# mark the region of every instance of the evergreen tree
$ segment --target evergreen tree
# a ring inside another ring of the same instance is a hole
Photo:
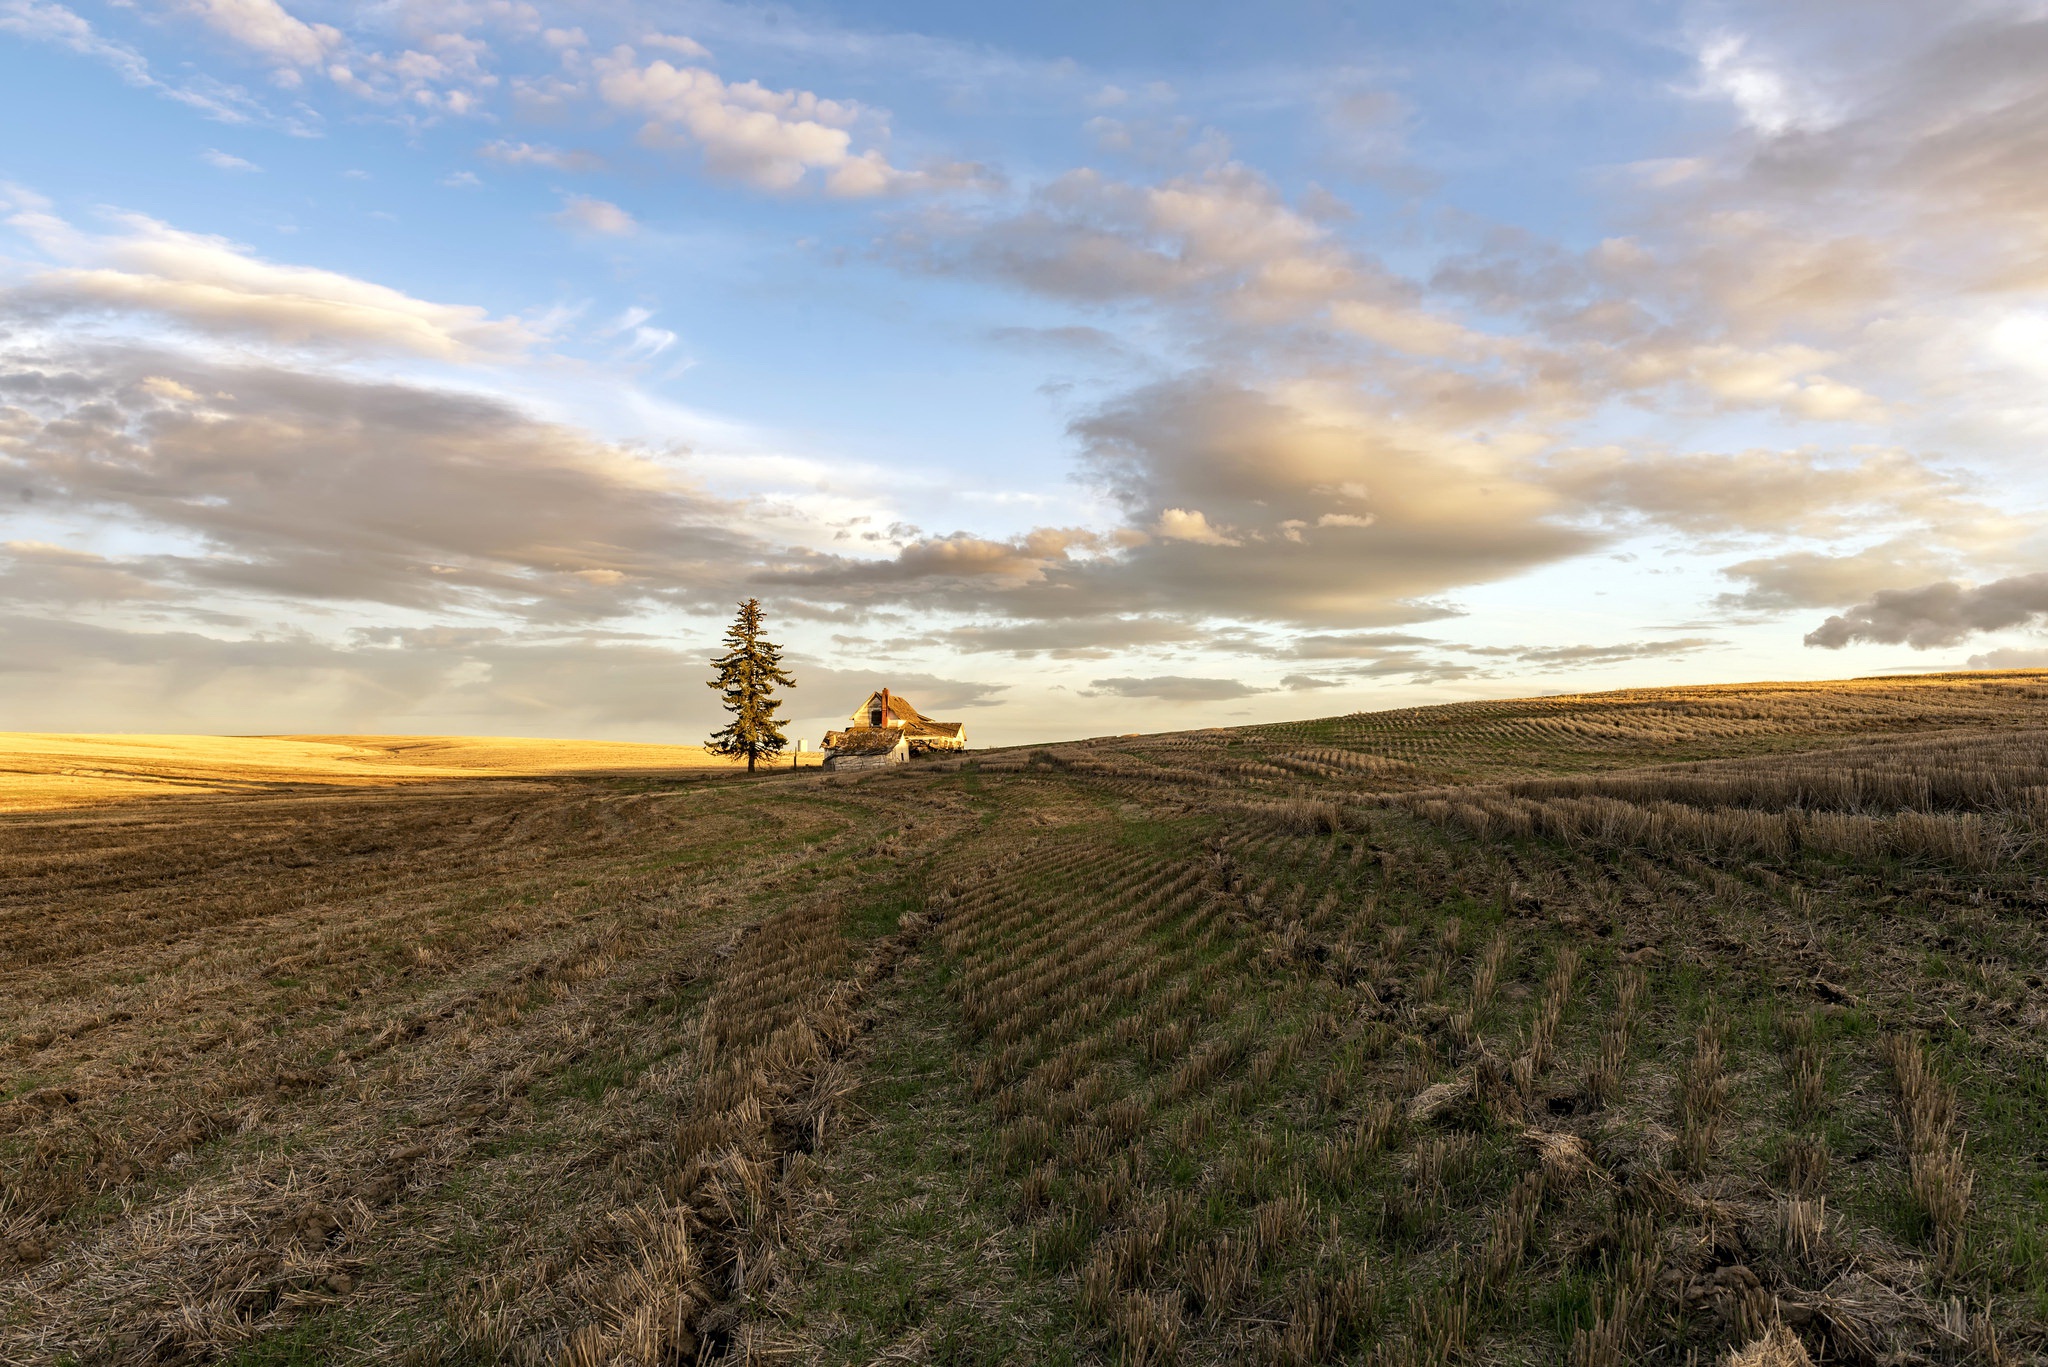
[[[722,693],[722,707],[733,715],[733,720],[708,740],[705,749],[715,755],[746,758],[749,774],[755,771],[757,759],[778,755],[788,744],[775,714],[781,703],[774,695],[775,686],[794,687],[794,680],[781,666],[781,646],[762,636],[763,616],[758,600],[751,598],[739,606],[737,617],[725,635],[726,652],[712,662],[718,674],[707,686]]]

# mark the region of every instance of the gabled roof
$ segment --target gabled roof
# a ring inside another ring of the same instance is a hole
[[[904,729],[907,734],[913,737],[929,736],[956,739],[964,733],[964,722],[943,722],[920,718],[916,721],[908,723]]]
[[[885,688],[874,691],[848,718],[855,726],[866,726],[873,710],[883,706],[886,696],[886,708],[885,725],[891,720],[912,724],[927,720],[907,700]]]

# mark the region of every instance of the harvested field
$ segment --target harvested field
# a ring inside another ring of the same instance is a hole
[[[663,775],[732,772],[745,766],[708,756],[700,747],[493,737],[321,736],[238,737],[0,733],[0,811],[42,810],[173,795],[274,793],[312,788],[382,786],[440,780],[620,774]],[[803,763],[815,768],[819,757],[806,751]]]
[[[259,788],[0,819],[0,1363],[831,1363],[2034,1363],[2048,1355],[2048,846],[2048,674],[2004,673],[1556,697],[986,752],[874,774],[706,782],[646,774]]]

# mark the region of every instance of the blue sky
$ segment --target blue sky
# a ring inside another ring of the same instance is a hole
[[[695,739],[712,718],[696,676],[736,598],[761,596],[797,661],[796,730],[812,737],[880,682],[990,741],[1214,724],[1484,696],[1678,682],[2046,663],[2040,475],[2048,290],[2048,23],[2022,4],[1127,5],[316,3],[0,1],[0,727],[67,730],[422,731]]]

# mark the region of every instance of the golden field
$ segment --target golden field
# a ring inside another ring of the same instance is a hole
[[[157,1364],[634,1367],[695,1363],[1527,1365],[2042,1364],[2048,1351],[2048,672],[1646,690],[1491,702],[986,751],[872,773],[703,780],[699,769],[541,773],[536,744],[304,738],[251,742],[251,777],[209,773],[199,741],[166,750],[205,796],[0,814],[0,1365],[150,1367]]]
[[[490,737],[404,736],[246,736],[0,733],[0,812],[69,807],[181,794],[251,794],[309,788],[361,787],[451,780],[528,778],[573,775],[663,775],[744,770],[744,766],[710,756],[699,747],[592,741]],[[818,757],[806,751],[804,764],[816,765]]]

